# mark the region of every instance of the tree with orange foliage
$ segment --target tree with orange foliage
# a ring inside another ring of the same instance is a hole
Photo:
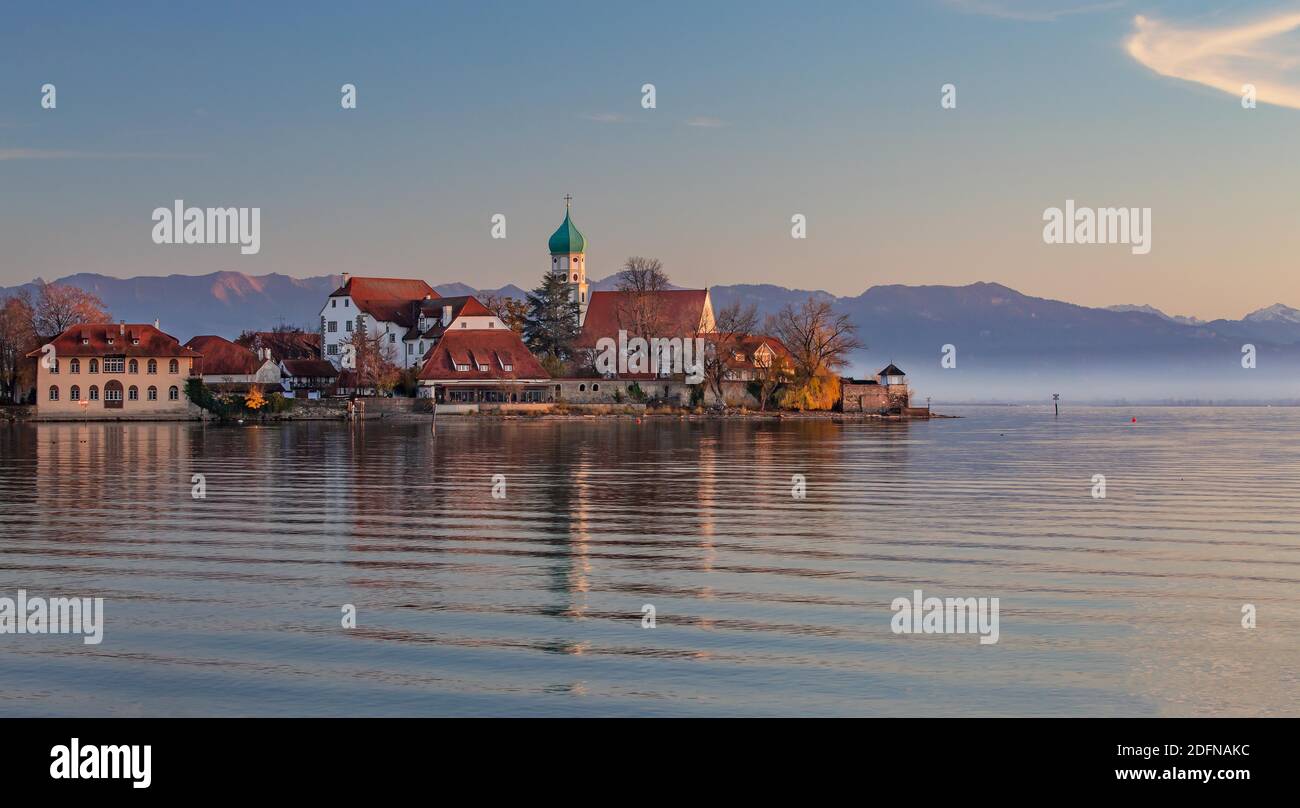
[[[266,404],[266,400],[259,388],[254,387],[245,398],[245,407],[250,410],[256,411],[262,408]]]

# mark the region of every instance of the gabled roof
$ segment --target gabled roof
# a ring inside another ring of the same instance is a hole
[[[320,359],[287,359],[280,362],[285,374],[291,377],[310,378],[332,378],[337,377],[339,372],[330,361]]]
[[[518,334],[510,330],[457,329],[446,332],[430,352],[420,371],[418,379],[432,381],[546,380],[550,378],[542,366],[525,346]],[[469,371],[456,371],[456,364],[469,365]],[[488,366],[486,371],[479,370],[480,363]],[[506,371],[502,365],[510,365],[512,370]]]
[[[321,354],[320,343],[320,334],[297,331],[272,331],[268,332],[254,332],[253,339],[255,346],[271,349],[272,358],[278,361],[289,359],[312,359],[319,358]]]
[[[250,375],[255,373],[265,360],[260,360],[253,351],[216,335],[195,336],[186,343],[186,347],[195,351],[202,356],[194,364],[194,369],[202,375],[220,376],[231,375]]]
[[[631,331],[631,315],[640,304],[639,292],[597,291],[591,293],[588,308],[576,346],[582,348],[594,348],[598,340],[604,337],[616,338],[620,329]],[[639,336],[668,338],[697,336],[702,326],[710,325],[704,322],[709,290],[667,290],[643,294],[654,296],[650,304],[657,308],[657,318],[664,333]]]
[[[421,301],[438,299],[438,293],[424,281],[411,279],[389,278],[351,277],[346,283],[330,295],[330,297],[351,297],[360,310],[383,322],[395,322],[409,328],[416,323],[416,307]]]
[[[427,318],[433,318],[434,323],[422,332],[418,330],[418,321],[411,326],[403,337],[404,340],[427,339],[435,339],[445,330],[441,320],[443,307],[451,306],[451,322],[462,316],[495,316],[495,314],[472,295],[439,298],[431,301],[423,301],[419,307],[419,313]]]
[[[200,357],[199,353],[183,346],[173,337],[148,324],[97,323],[71,326],[49,342],[54,345],[56,357],[81,357],[116,356],[165,358],[180,357]],[[28,357],[41,356],[43,346],[27,354]]]
[[[732,369],[754,370],[761,366],[755,363],[755,355],[762,345],[773,351],[774,357],[782,358],[790,362],[793,356],[779,339],[765,335],[738,335],[714,332],[704,335],[707,340],[721,345],[724,351],[723,364]],[[736,359],[736,353],[742,354],[744,359]]]

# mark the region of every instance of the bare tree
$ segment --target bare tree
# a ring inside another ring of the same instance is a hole
[[[53,338],[75,324],[112,322],[112,318],[99,297],[78,287],[65,284],[42,283],[34,302],[26,292],[20,294],[31,310],[31,329],[42,338]]]
[[[617,290],[625,292],[645,293],[663,291],[670,288],[669,279],[658,259],[635,256],[626,259],[623,269],[618,273]]]
[[[518,299],[496,293],[486,293],[481,298],[481,302],[509,328],[517,333],[522,335],[529,316],[529,307],[527,303]]]
[[[376,393],[387,392],[393,389],[401,379],[401,369],[397,364],[397,357],[395,345],[387,341],[385,334],[379,334],[371,336],[359,331],[354,331],[341,342],[345,355],[350,354],[357,380],[356,385],[357,389],[374,388]]]
[[[715,318],[715,330],[705,337],[707,342],[703,365],[705,380],[717,400],[725,406],[723,383],[728,375],[730,358],[744,341],[753,334],[757,324],[757,310],[755,305],[744,309],[738,301],[721,309]]]
[[[662,333],[664,329],[662,300],[658,293],[668,290],[671,284],[658,259],[634,256],[627,259],[623,269],[619,272],[616,288],[625,295],[618,311],[620,326],[632,335],[646,338],[670,336]]]
[[[775,352],[769,363],[765,364],[755,363],[756,381],[759,387],[759,398],[760,411],[765,411],[767,404],[777,390],[781,385],[790,381],[794,372],[790,362],[782,353]]]
[[[0,301],[0,401],[16,402],[20,380],[28,363],[24,355],[38,347],[38,340],[31,327],[32,315],[30,305],[22,297],[14,296]]]
[[[820,375],[829,375],[847,365],[849,352],[866,346],[856,336],[857,328],[847,314],[835,314],[830,302],[814,300],[811,296],[799,306],[788,304],[767,321],[767,330],[782,341],[791,354],[796,381],[802,385]]]

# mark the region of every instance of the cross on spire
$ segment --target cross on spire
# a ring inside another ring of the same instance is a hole
[[[572,197],[570,194],[566,194],[564,198],[566,205],[566,210],[570,209],[570,205]]]

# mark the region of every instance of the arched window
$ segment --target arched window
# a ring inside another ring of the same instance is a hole
[[[599,391],[599,384],[597,383],[593,383],[592,386],[592,391],[595,392]]]
[[[128,366],[130,374],[139,374],[139,364],[137,359],[131,359]]]
[[[169,401],[177,401],[179,398],[179,391],[177,386],[171,386],[169,389]]]
[[[156,386],[150,386],[147,390],[147,401],[156,401],[158,397],[158,391]]]
[[[80,401],[80,389],[78,385],[73,385],[70,389],[70,401]]]
[[[137,386],[131,386],[128,391],[128,400],[133,401],[138,401],[139,396],[139,392]]]
[[[585,392],[586,390],[586,384],[584,383],[579,385],[579,391],[581,392]]]
[[[59,389],[56,385],[51,385],[49,389],[49,401],[59,401]]]
[[[158,367],[156,359],[150,359],[147,364],[147,373],[152,375],[153,374],[157,374],[157,369]]]
[[[50,368],[51,373],[58,374],[60,370],[59,364],[59,360],[55,357],[52,361]]]
[[[89,401],[99,401],[99,387],[92,385],[89,390]]]
[[[91,374],[97,374],[99,371],[99,364],[97,359],[92,358],[89,363],[89,368],[88,372]]]
[[[70,360],[70,373],[75,374],[80,374],[80,362],[78,358],[74,358]]]
[[[178,360],[174,359],[169,360],[169,374],[175,374],[179,372],[179,365]]]

